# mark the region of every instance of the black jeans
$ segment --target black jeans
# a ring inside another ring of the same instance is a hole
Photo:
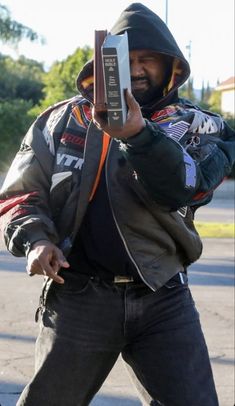
[[[101,386],[112,368],[120,353],[132,369],[142,386],[153,400],[150,404],[170,406],[217,406],[218,402],[213,380],[207,349],[201,329],[198,315],[188,286],[173,281],[155,293],[143,284],[130,283],[117,285],[93,280],[82,281],[79,286],[68,282],[61,286],[54,284],[49,291],[36,346],[36,373],[23,392],[16,406],[87,406]]]

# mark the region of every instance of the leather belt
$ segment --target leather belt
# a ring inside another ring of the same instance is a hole
[[[138,281],[131,276],[119,275],[113,277],[115,278],[111,280],[113,284],[114,282],[115,284],[122,283],[129,283],[133,282],[137,283],[139,282],[143,283],[143,281],[139,280]],[[181,272],[179,272],[170,279],[166,284],[166,286],[170,284],[174,284],[177,280],[177,282],[184,285],[185,284],[188,282],[188,278],[186,274]]]
[[[140,279],[138,279],[138,280],[131,276],[127,275],[115,275],[117,276],[113,276],[113,278],[105,278],[105,279],[95,276],[91,276],[90,278],[94,280],[114,283],[115,284],[134,283],[145,283]],[[166,282],[165,286],[173,286],[176,282],[182,284],[186,284],[188,280],[187,274],[180,272],[175,275],[168,281]]]

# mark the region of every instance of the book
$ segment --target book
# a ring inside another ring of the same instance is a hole
[[[108,121],[111,128],[120,128],[125,124],[127,116],[127,107],[125,99],[125,89],[131,89],[130,68],[129,57],[128,36],[126,31],[123,35],[107,35],[102,46],[102,53],[104,77],[105,91]]]
[[[106,111],[105,98],[104,76],[103,69],[103,64],[101,50],[104,41],[107,35],[107,30],[96,30],[95,32],[94,61],[94,104],[97,112],[101,112]]]

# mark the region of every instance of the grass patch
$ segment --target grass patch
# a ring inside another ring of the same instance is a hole
[[[202,238],[234,238],[235,232],[234,223],[221,223],[203,222],[199,222],[195,221],[195,225],[197,230],[199,234]]]

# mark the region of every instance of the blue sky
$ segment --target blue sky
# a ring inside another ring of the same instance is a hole
[[[109,29],[113,24],[123,9],[129,5],[132,1],[120,0],[93,0],[89,2],[74,0],[67,0],[63,2],[52,0],[42,0],[38,2],[31,0],[0,0],[4,4],[10,9],[12,17],[43,35],[46,41],[45,45],[35,44],[24,41],[20,44],[18,50],[14,50],[0,44],[0,52],[14,56],[21,54],[43,62],[45,67],[49,68],[54,61],[65,59],[68,55],[73,53],[77,47],[87,45],[93,46],[94,29]],[[216,85],[217,80],[223,81],[234,75],[234,0],[168,0],[168,25],[185,56],[190,62],[195,87],[200,88],[203,81],[213,86]],[[166,9],[166,0],[146,0],[141,2],[150,8],[165,21]],[[191,42],[191,58],[187,47]]]

